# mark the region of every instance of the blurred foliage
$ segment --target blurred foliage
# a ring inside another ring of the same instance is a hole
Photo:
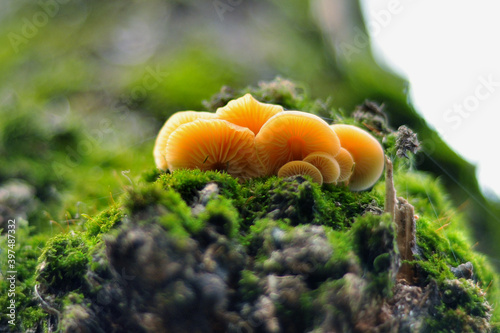
[[[353,31],[365,31],[358,2],[340,1],[346,9],[340,31],[328,30],[314,10],[324,1],[234,1],[222,10],[210,2],[153,0],[149,1],[68,1],[48,0],[39,2],[5,0],[0,6],[0,58],[0,184],[12,178],[23,179],[33,186],[42,205],[30,218],[30,223],[39,229],[49,229],[51,219],[61,224],[80,223],[82,213],[92,214],[106,206],[129,184],[137,181],[141,172],[153,166],[152,149],[156,133],[169,115],[180,110],[202,110],[206,108],[200,101],[207,100],[224,85],[240,89],[279,76],[298,82],[307,95],[321,98],[325,101],[308,108],[323,117],[332,118],[329,109],[337,109],[335,121],[348,115],[367,98],[384,104],[392,128],[406,124],[418,133],[424,151],[414,160],[414,168],[427,171],[440,178],[455,204],[469,203],[462,212],[473,226],[479,249],[493,256],[500,251],[497,240],[500,235],[498,220],[500,206],[485,199],[478,186],[474,167],[452,151],[418,114],[408,99],[408,83],[375,62],[368,43],[349,56],[339,51],[339,42],[353,43]]]

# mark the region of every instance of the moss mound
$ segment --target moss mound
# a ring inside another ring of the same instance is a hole
[[[395,159],[395,181],[398,193],[414,205],[417,216],[416,245],[413,261],[403,263],[412,266],[416,275],[411,282],[396,277],[403,262],[396,243],[396,228],[390,215],[383,213],[385,188],[382,180],[369,191],[353,193],[347,187],[328,185],[319,186],[306,177],[254,179],[243,183],[224,173],[212,171],[187,170],[161,174],[156,171],[147,171],[141,181],[125,188],[125,193],[105,210],[93,216],[85,215],[80,224],[54,236],[33,237],[18,246],[18,312],[21,319],[16,327],[9,327],[7,315],[1,315],[0,326],[3,331],[122,332],[230,332],[234,331],[273,332],[323,332],[327,331],[386,332],[495,332],[500,315],[493,307],[499,300],[496,275],[485,258],[474,250],[468,238],[465,218],[451,203],[439,182],[424,173],[411,171],[407,159]],[[296,106],[313,105],[291,85],[279,80],[268,87],[265,101],[285,103]],[[387,152],[396,151],[395,133],[382,134]],[[29,235],[28,226],[18,226],[18,235]],[[2,293],[0,306],[7,307],[9,299]],[[1,281],[2,290],[8,290],[7,282]],[[209,103],[218,104],[217,96]]]
[[[35,329],[59,327],[62,331],[87,330],[99,332],[122,331],[150,332],[163,330],[208,332],[250,328],[256,332],[350,330],[363,326],[362,330],[419,327],[420,331],[460,331],[481,332],[491,330],[492,309],[487,300],[495,301],[496,289],[491,271],[479,254],[461,249],[467,242],[460,232],[435,228],[435,221],[423,210],[418,221],[417,238],[419,253],[414,263],[418,271],[418,282],[410,286],[395,278],[399,262],[393,225],[389,214],[378,214],[382,194],[378,187],[369,192],[353,193],[344,187],[319,186],[306,178],[280,179],[256,179],[242,184],[224,173],[193,170],[161,175],[153,182],[129,188],[118,204],[87,220],[83,231],[62,233],[50,239],[38,261],[35,279],[38,301],[44,305],[44,312],[35,311],[37,302],[27,303],[31,320],[23,322]],[[421,304],[400,304],[414,294],[423,296]],[[474,273],[458,277],[465,264]],[[425,179],[437,191],[441,190],[438,183]],[[445,209],[452,209],[445,197],[441,198]],[[414,174],[415,179],[422,180],[422,175]],[[410,174],[405,174],[405,180],[411,181]],[[413,194],[418,199],[418,188]]]

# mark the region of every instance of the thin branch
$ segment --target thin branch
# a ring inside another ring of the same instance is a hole
[[[386,178],[385,182],[386,186],[385,208],[385,212],[390,213],[396,229],[396,239],[401,261],[407,261],[401,264],[398,270],[397,279],[403,279],[410,283],[414,283],[415,274],[413,266],[407,262],[414,259],[413,254],[416,247],[416,225],[414,213],[414,207],[403,198],[397,198],[393,178],[393,165],[389,157],[385,157]]]
[[[38,291],[38,285],[35,285],[34,289],[34,293],[35,295],[39,300],[41,304],[41,306],[47,313],[52,314],[57,316],[59,320],[61,314],[58,310],[54,308],[47,302],[42,298]]]
[[[386,187],[385,208],[385,212],[390,213],[394,221],[395,209],[397,201],[396,196],[396,191],[394,186],[393,177],[393,166],[392,162],[386,154],[385,159],[385,164],[386,174],[385,183]]]

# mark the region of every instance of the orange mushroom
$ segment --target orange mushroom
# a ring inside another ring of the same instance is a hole
[[[354,161],[352,155],[345,148],[341,148],[338,155],[334,158],[338,162],[340,169],[340,174],[338,180],[337,178],[337,182],[343,182],[348,181],[352,174],[354,166]]]
[[[171,171],[179,169],[192,169],[225,171],[235,177],[239,177],[243,179],[260,176],[263,170],[255,154],[254,145],[254,134],[247,128],[241,127],[220,119],[207,120],[199,119],[180,126],[171,134],[168,140],[166,152],[166,160]]]
[[[340,140],[341,146],[347,150],[351,154],[355,164],[353,173],[349,180],[349,188],[354,191],[359,191],[367,189],[374,185],[381,175],[384,168],[384,153],[381,144],[369,133],[355,126],[342,124],[335,124],[331,126],[338,136]]]
[[[320,171],[313,165],[307,162],[303,161],[292,161],[285,164],[279,169],[278,173],[278,177],[284,178],[298,175],[302,176],[307,175],[311,177],[313,181],[321,185],[323,184],[323,177]]]
[[[156,165],[160,169],[164,170],[168,169],[168,165],[165,158],[166,150],[168,139],[172,132],[176,130],[179,126],[193,121],[199,119],[213,119],[217,118],[216,114],[207,112],[185,111],[181,111],[172,115],[165,123],[161,129],[156,139],[153,153]]]
[[[218,109],[216,113],[219,118],[240,126],[249,128],[256,136],[263,124],[270,118],[283,110],[282,106],[262,103],[258,101],[250,94],[247,94],[242,97],[231,101],[225,106]]]
[[[302,160],[308,155],[313,152],[321,151],[334,156],[338,154],[340,147],[340,141],[335,133],[324,120],[314,115],[308,113],[297,111],[283,111],[270,118],[262,127],[260,131],[255,138],[255,147],[259,160],[265,168],[266,175],[271,175],[276,174],[279,168],[289,161]]]
[[[339,164],[334,157],[326,153],[322,152],[313,152],[302,160],[311,164],[317,168],[321,173],[323,177],[323,182],[328,184],[329,183],[336,183],[338,178],[340,174],[340,169]]]

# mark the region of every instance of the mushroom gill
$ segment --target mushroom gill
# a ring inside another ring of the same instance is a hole
[[[262,127],[260,131],[255,138],[255,147],[259,160],[265,168],[265,175],[275,175],[279,168],[288,162],[296,160],[302,160],[311,153],[321,151],[333,156],[338,154],[340,147],[340,142],[336,134],[327,123],[317,116],[308,113],[297,111],[283,111],[270,118]]]
[[[216,114],[207,112],[185,111],[179,111],[181,112],[174,113],[165,123],[157,136],[153,152],[154,157],[157,168],[164,170],[168,170],[168,164],[165,157],[168,139],[172,132],[176,130],[179,126],[193,121],[199,119],[213,119],[217,118]]]
[[[215,170],[224,171],[235,177],[244,179],[261,176],[262,168],[255,154],[254,143],[254,134],[249,129],[235,125],[224,120],[216,119],[209,120],[199,119],[180,126],[170,135],[167,145],[166,159],[170,170],[185,169]]]
[[[302,160],[311,164],[317,168],[321,173],[323,177],[323,182],[328,184],[329,183],[336,183],[338,178],[340,174],[340,168],[338,163],[333,156],[323,152],[313,152]]]
[[[341,148],[338,155],[335,158],[336,162],[337,161],[340,168],[340,174],[338,180],[337,178],[337,182],[344,182],[348,181],[352,174],[354,167],[354,161],[352,155],[345,148]]]
[[[289,177],[296,176],[300,175],[301,176],[307,175],[311,177],[313,181],[321,185],[323,184],[323,177],[320,171],[313,165],[307,162],[301,161],[292,161],[285,164],[279,169],[278,173],[278,177],[284,178]]]

